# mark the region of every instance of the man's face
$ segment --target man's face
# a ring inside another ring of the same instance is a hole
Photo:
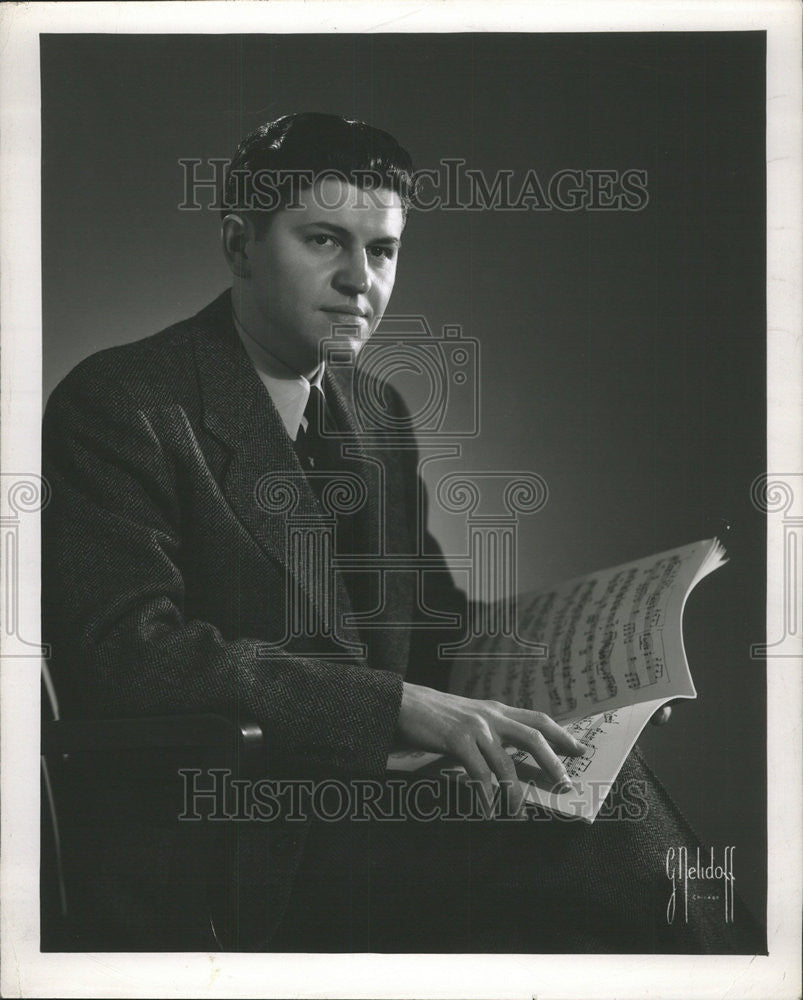
[[[280,209],[271,220],[264,240],[248,242],[250,276],[247,282],[253,313],[260,328],[249,331],[272,353],[296,372],[309,375],[319,364],[319,343],[333,334],[333,327],[353,326],[352,344],[357,348],[372,335],[385,310],[394,285],[398,253],[404,221],[400,196],[388,189],[365,191],[334,177],[326,177],[299,195],[299,207]]]

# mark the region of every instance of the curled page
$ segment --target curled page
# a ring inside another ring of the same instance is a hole
[[[696,696],[683,645],[681,616],[688,595],[698,581],[725,562],[723,546],[716,539],[700,542],[570,580],[549,591],[521,595],[518,599],[519,636],[546,644],[544,657],[506,657],[507,650],[516,647],[506,638],[479,639],[475,648],[488,658],[457,660],[452,669],[449,689],[454,693],[540,710],[561,721],[647,701]]]
[[[453,693],[547,712],[592,749],[585,758],[563,758],[574,790],[558,794],[550,791],[535,761],[523,751],[513,753],[520,779],[524,782],[528,801],[590,822],[595,818],[627,756],[652,714],[670,699],[697,697],[683,645],[682,616],[687,597],[696,584],[726,561],[724,548],[713,538],[569,580],[548,591],[518,595],[518,638],[545,644],[544,655],[521,657],[519,641],[509,636],[479,637],[472,646],[470,656],[453,663],[449,689]],[[414,770],[432,763],[439,755],[419,753],[412,756],[395,755],[388,765],[394,770]]]

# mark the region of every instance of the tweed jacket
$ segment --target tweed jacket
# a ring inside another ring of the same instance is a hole
[[[315,605],[321,599],[313,579],[289,579],[286,512],[264,503],[266,474],[288,474],[299,487],[297,513],[315,520],[325,515],[302,470],[281,419],[236,335],[228,290],[195,316],[142,341],[102,351],[80,363],[54,391],[45,410],[42,467],[53,493],[43,516],[43,625],[66,714],[105,717],[210,712],[254,718],[263,728],[267,742],[266,773],[381,777],[396,726],[403,683],[411,661],[410,630],[392,624],[416,620],[417,574],[389,573],[381,589],[371,573],[354,575],[373,585],[371,605],[382,590],[378,626],[361,634],[346,619],[338,639],[365,645],[364,655],[342,655],[342,641],[329,658],[320,636],[292,637],[285,643],[288,593],[295,586]],[[416,552],[421,494],[414,449],[390,449],[358,431],[350,373],[327,369],[324,391],[337,424],[357,434],[352,469],[368,488],[365,507],[347,523],[356,552]],[[352,593],[339,572],[334,580],[336,606],[349,612]],[[445,570],[442,604],[455,609],[462,598]],[[278,867],[294,868],[304,837]],[[399,396],[385,394],[398,416],[405,412]],[[438,554],[438,546],[424,533],[424,548]],[[425,642],[412,657],[422,667]]]

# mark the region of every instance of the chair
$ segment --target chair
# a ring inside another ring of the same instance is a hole
[[[141,820],[145,829],[151,810],[170,810],[174,819],[181,808],[173,793],[177,766],[230,771],[234,777],[253,777],[264,774],[264,735],[259,726],[249,720],[232,720],[215,714],[137,718],[61,720],[50,677],[43,670],[41,761],[41,850],[40,883],[41,947],[43,951],[95,950],[96,943],[103,940],[103,914],[89,915],[77,903],[83,887],[76,873],[93,860],[83,857],[82,836],[101,812],[86,811],[87,794],[97,797],[97,789],[115,791],[114,807],[118,812],[110,829],[130,832]],[[192,851],[200,880],[209,883],[200,893],[205,912],[198,921],[206,927],[206,943],[199,934],[198,943],[220,951],[232,948],[237,938],[236,903],[220,893],[221,880],[210,877],[225,868],[226,839],[223,824],[201,823],[187,825],[186,842]],[[169,797],[157,793],[151,801],[150,789],[171,788]],[[142,816],[143,788],[146,814]],[[132,805],[126,817],[125,803]]]

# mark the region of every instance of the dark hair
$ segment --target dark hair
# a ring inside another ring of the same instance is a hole
[[[264,235],[273,212],[292,203],[300,191],[309,188],[314,180],[324,175],[337,176],[364,189],[387,188],[400,195],[404,217],[414,197],[415,181],[411,156],[389,133],[359,121],[322,113],[306,112],[287,115],[260,126],[241,141],[227,172],[222,201],[221,218],[236,210],[252,214],[258,237]]]

